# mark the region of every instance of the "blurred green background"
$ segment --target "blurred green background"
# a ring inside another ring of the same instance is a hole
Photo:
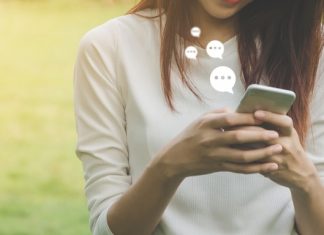
[[[83,175],[81,162],[77,158],[74,152],[76,141],[75,123],[73,109],[73,68],[80,39],[84,33],[93,27],[106,21],[111,18],[125,13],[136,1],[132,0],[27,0],[0,0],[0,143],[0,235],[90,235],[86,202],[83,190]]]

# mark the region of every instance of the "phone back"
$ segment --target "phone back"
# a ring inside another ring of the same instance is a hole
[[[242,113],[251,113],[257,110],[263,110],[270,111],[276,113],[283,114],[287,114],[293,103],[296,97],[295,93],[291,91],[283,89],[276,88],[255,84],[249,86],[236,111]]]

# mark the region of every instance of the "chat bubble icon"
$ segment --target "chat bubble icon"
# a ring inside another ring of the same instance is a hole
[[[219,66],[221,67],[216,67],[212,72],[210,76],[210,82],[212,87],[216,90],[220,92],[228,92],[232,94],[233,94],[233,88],[236,82],[236,77],[235,73],[231,68],[224,66]]]
[[[190,46],[186,48],[185,51],[185,55],[188,59],[192,59],[195,60],[197,58],[198,52],[197,48],[193,47],[194,46]]]
[[[223,43],[217,40],[213,40],[208,43],[206,49],[207,53],[210,57],[215,58],[224,59],[222,58],[224,51],[224,47]]]
[[[191,30],[191,35],[194,37],[199,38],[201,34],[201,29],[198,27],[193,27]]]

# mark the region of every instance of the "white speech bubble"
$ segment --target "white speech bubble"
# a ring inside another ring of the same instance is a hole
[[[201,29],[198,27],[193,27],[191,30],[191,34],[194,38],[195,37],[199,38],[201,34]]]
[[[185,54],[188,59],[193,59],[195,60],[197,58],[198,52],[197,48],[193,47],[194,46],[190,46],[185,49]]]
[[[223,92],[228,92],[232,94],[233,94],[233,88],[236,82],[236,76],[234,72],[231,68],[225,66],[221,66],[216,68],[212,71],[212,72],[210,76],[210,82],[213,88],[218,91]]]
[[[206,49],[207,53],[210,57],[215,58],[224,59],[222,58],[224,51],[224,47],[223,43],[217,40],[213,40],[208,43]]]

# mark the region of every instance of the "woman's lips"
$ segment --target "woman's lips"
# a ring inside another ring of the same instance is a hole
[[[240,2],[242,0],[224,0],[225,2],[229,4],[234,5]]]

